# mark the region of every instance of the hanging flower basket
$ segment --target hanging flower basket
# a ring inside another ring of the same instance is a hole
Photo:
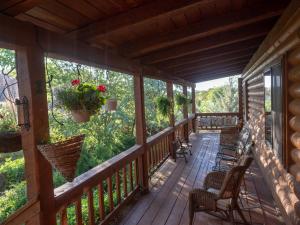
[[[117,99],[108,99],[106,102],[107,110],[110,111],[116,111],[117,107]]]
[[[81,83],[80,80],[73,80],[70,87],[66,87],[56,90],[56,98],[60,106],[70,111],[73,117],[74,121],[79,122],[85,122],[89,121],[91,115],[96,114],[102,107],[106,102],[107,97],[105,93],[106,91],[106,85],[101,85],[97,86],[93,84],[89,83]]]
[[[22,149],[21,134],[20,132],[0,132],[0,153],[8,153],[20,151]]]
[[[88,122],[90,120],[90,116],[92,115],[89,111],[85,110],[71,110],[71,113],[74,121],[80,123]]]
[[[84,135],[78,135],[80,136],[75,136],[67,140],[61,142],[53,143],[55,144],[38,145],[37,147],[44,157],[49,161],[51,165],[59,171],[68,182],[72,182],[75,177],[76,168],[77,166],[77,162],[80,156],[81,151],[84,140]]]

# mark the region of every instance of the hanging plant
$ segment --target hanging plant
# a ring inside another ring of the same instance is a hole
[[[107,99],[106,103],[106,107],[107,111],[116,111],[117,107],[117,99],[115,98],[110,98],[108,99]]]
[[[185,95],[181,94],[177,94],[175,98],[176,102],[177,105],[179,106],[183,106],[187,104],[188,104],[188,99]]]
[[[164,116],[166,116],[170,115],[172,104],[172,103],[169,99],[169,98],[162,96],[161,96],[157,98],[156,101],[159,113],[160,113]]]
[[[75,136],[67,140],[49,144],[42,145],[38,145],[37,147],[44,157],[48,160],[52,167],[56,168],[63,176],[67,181],[72,182],[75,176],[76,169],[77,165],[77,161],[79,160],[82,147],[84,140],[84,135],[78,135],[80,136]]]
[[[79,79],[71,81],[72,87],[57,90],[56,97],[60,105],[69,110],[70,110],[74,120],[77,122],[85,122],[89,121],[91,115],[94,115],[106,102],[106,98],[105,94],[106,90],[106,85],[101,85],[97,86],[89,83],[81,83]]]

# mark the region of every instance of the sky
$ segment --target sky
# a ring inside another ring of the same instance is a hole
[[[198,91],[202,91],[210,89],[210,88],[222,86],[226,84],[228,84],[228,77],[224,77],[226,78],[221,78],[213,80],[202,82],[196,84],[196,90]]]

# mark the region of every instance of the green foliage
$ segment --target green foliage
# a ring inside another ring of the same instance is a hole
[[[15,131],[19,130],[19,127],[17,125],[17,121],[15,116],[13,112],[12,106],[7,103],[2,103],[0,106],[0,132],[6,132]]]
[[[177,105],[179,106],[183,106],[187,104],[188,104],[189,101],[188,101],[187,97],[183,94],[176,94],[175,99]]]
[[[230,77],[225,85],[218,87],[211,88],[205,91],[201,91],[196,93],[196,102],[199,112],[237,112],[238,110],[238,90],[237,77]]]
[[[0,223],[3,221],[10,215],[22,206],[23,206],[26,201],[26,184],[25,180],[20,182],[16,183],[8,189],[2,193],[1,192],[0,203],[1,207],[0,208]]]
[[[106,99],[103,95],[102,92],[98,91],[96,86],[88,83],[84,83],[68,88],[62,88],[57,90],[56,95],[58,102],[69,110],[77,110],[84,109],[94,113],[102,107],[105,103]]]
[[[160,96],[156,99],[158,110],[162,115],[166,117],[167,116],[169,115],[172,107],[172,103],[167,97],[163,96]]]
[[[8,188],[9,188],[15,184],[23,181],[24,179],[24,160],[23,156],[22,158],[13,159],[12,157],[7,157],[4,162],[1,163],[0,168],[0,175],[1,173],[4,177],[6,181],[5,185],[7,189]]]

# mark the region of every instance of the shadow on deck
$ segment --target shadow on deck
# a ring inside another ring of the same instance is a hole
[[[122,220],[118,223],[121,225],[183,225],[188,224],[188,194],[191,189],[202,187],[203,181],[207,173],[211,171],[219,145],[219,133],[201,133],[203,134],[192,135],[191,140],[193,144],[193,155],[189,157],[187,164],[183,159],[179,159],[176,163],[169,158],[153,176],[150,182],[150,193],[143,196],[139,196],[137,201],[123,212]],[[270,224],[274,225],[278,224],[282,225],[283,223],[275,206],[272,196],[265,183],[257,165],[253,163],[246,177],[246,184],[242,189],[242,205],[246,208],[252,208],[243,210],[248,221],[252,224]],[[203,213],[196,213],[194,224],[209,225],[214,225],[229,224],[229,223]]]

